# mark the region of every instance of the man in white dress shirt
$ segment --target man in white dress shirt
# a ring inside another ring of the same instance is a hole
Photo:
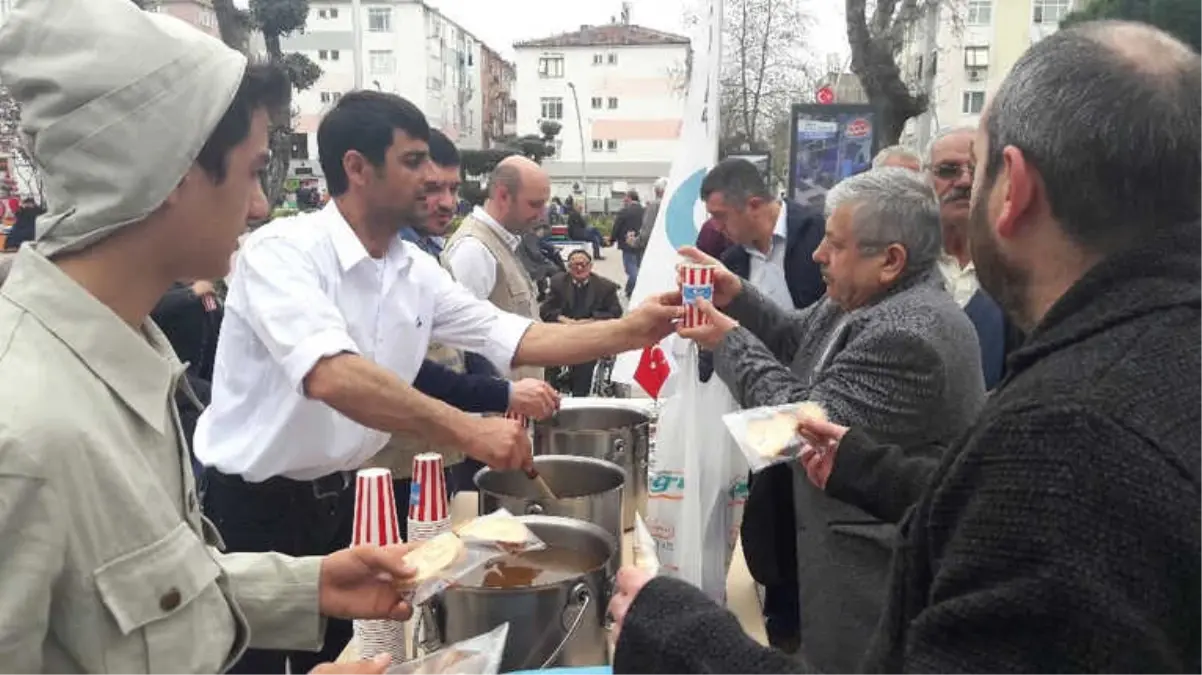
[[[392,433],[409,433],[437,445],[456,448],[496,468],[532,468],[530,441],[520,424],[503,418],[476,418],[421,394],[410,386],[432,340],[485,355],[502,371],[521,364],[575,364],[657,342],[669,333],[681,310],[659,297],[618,320],[571,326],[542,324],[500,311],[460,286],[432,258],[398,236],[398,229],[426,218],[424,191],[432,169],[428,156],[429,125],[418,108],[398,96],[372,91],[347,93],[325,117],[318,130],[319,152],[332,200],[323,210],[271,222],[250,236],[241,249],[232,279],[217,353],[212,404],[198,421],[195,454],[208,468],[205,507],[232,550],[270,550],[299,553],[336,550],[350,541],[354,489],[350,473],[381,449]],[[239,672],[283,672],[284,652],[250,652],[234,669]],[[328,622],[324,654],[338,654],[351,635],[349,622]]]

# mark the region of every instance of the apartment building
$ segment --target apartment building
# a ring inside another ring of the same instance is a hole
[[[183,20],[214,37],[220,37],[216,15],[213,9],[211,0],[157,0],[146,3],[148,10],[167,14]]]
[[[295,128],[293,174],[320,176],[315,135],[322,115],[345,93],[355,86],[355,50],[359,49],[362,86],[401,95],[419,107],[433,126],[442,130],[462,148],[484,148],[492,130],[488,126],[498,113],[503,123],[511,72],[497,53],[433,7],[419,0],[374,0],[361,5],[360,38],[356,45],[351,0],[312,0],[305,30],[281,40],[284,52],[301,52],[322,67],[323,75],[313,87],[294,96],[294,105],[298,110]]]
[[[1023,52],[1032,44],[1055,32],[1060,22],[1081,0],[965,0],[961,3],[938,3],[933,10],[915,24],[907,38],[900,62],[905,77],[914,89],[931,91],[931,106],[928,112],[908,123],[901,141],[922,148],[935,131],[944,127],[978,124],[987,99],[997,87]]]
[[[624,22],[598,26],[582,26],[577,31],[517,43],[516,126],[519,134],[537,133],[541,121],[552,120],[563,125],[556,142],[556,154],[542,164],[551,176],[553,195],[585,194],[590,200],[613,197],[632,188],[647,196],[656,178],[667,175],[683,121],[690,44],[688,38]]]
[[[503,59],[500,54],[482,44],[481,55],[481,90],[483,102],[483,110],[482,125],[485,147],[493,147],[497,139],[506,136],[516,135],[516,104],[512,97],[516,80],[516,69],[514,64]]]

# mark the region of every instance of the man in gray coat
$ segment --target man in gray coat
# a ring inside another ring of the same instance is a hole
[[[859,425],[875,438],[913,448],[952,440],[972,423],[985,399],[979,351],[972,324],[944,289],[935,263],[940,251],[938,209],[930,188],[918,174],[899,168],[880,168],[843,181],[826,196],[826,236],[814,254],[827,284],[828,296],[806,310],[786,312],[723,268],[715,274],[714,304],[704,307],[713,324],[680,333],[715,352],[715,371],[745,408],[811,400],[822,404],[832,420]],[[800,593],[802,649],[822,672],[849,672],[859,662],[879,618],[895,529],[859,509],[829,497],[809,483],[797,464],[794,468],[795,532]],[[706,256],[686,248],[685,255],[700,260]],[[773,525],[782,537],[781,521]]]

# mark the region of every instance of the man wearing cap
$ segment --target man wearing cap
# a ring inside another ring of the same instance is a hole
[[[222,672],[249,646],[315,650],[321,647],[325,616],[404,619],[410,614],[395,588],[411,574],[401,563],[404,547],[364,548],[319,557],[217,553],[221,541],[202,517],[172,396],[185,370],[148,314],[175,279],[222,277],[254,199],[262,198],[257,175],[268,164],[268,108],[285,100],[287,80],[275,69],[248,65],[244,57],[177,19],[143,12],[125,0],[30,0],[18,3],[0,29],[0,77],[22,108],[23,139],[45,176],[49,212],[38,223],[36,244],[23,246],[0,294],[0,398],[13,404],[0,425],[0,666],[10,672]]]
[[[322,210],[274,221],[253,232],[242,245],[230,288],[217,353],[211,404],[198,421],[194,447],[197,458],[208,467],[205,508],[231,549],[313,555],[339,549],[350,542],[354,505],[353,473],[382,448],[392,434],[411,434],[425,442],[456,449],[495,468],[533,470],[529,437],[517,422],[499,417],[475,417],[419,393],[411,385],[432,341],[484,354],[502,371],[512,366],[581,363],[656,342],[670,332],[681,311],[661,296],[617,320],[581,325],[546,325],[503,311],[459,285],[433,258],[398,236],[401,226],[426,219],[426,185],[434,168],[429,159],[429,125],[420,110],[402,97],[377,91],[353,91],[344,95],[322,120],[317,133],[321,164],[333,199]],[[258,653],[237,667],[240,672],[282,672],[284,654]],[[325,650],[338,650],[350,638],[350,627],[330,621]]]

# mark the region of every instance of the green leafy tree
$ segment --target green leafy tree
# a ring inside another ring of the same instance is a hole
[[[1194,51],[1202,51],[1202,4],[1197,0],[1090,0],[1085,6],[1065,17],[1060,25],[1067,26],[1086,21],[1102,19],[1122,19],[1148,23],[1169,33],[1193,47]]]
[[[249,55],[250,35],[256,31],[262,33],[268,60],[280,66],[287,74],[294,89],[299,91],[311,88],[323,73],[319,66],[303,54],[282,52],[281,39],[304,29],[310,6],[309,0],[250,0],[249,11],[238,10],[233,0],[213,0],[213,7],[222,40],[231,47]],[[270,144],[272,158],[264,177],[264,189],[270,203],[274,206],[283,194],[291,157],[292,123],[293,113],[290,100],[271,114]]]

